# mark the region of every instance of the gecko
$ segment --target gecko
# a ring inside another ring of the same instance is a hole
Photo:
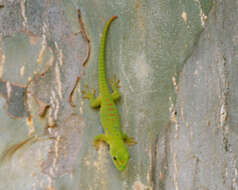
[[[83,91],[83,98],[89,99],[91,108],[100,108],[100,119],[104,130],[104,134],[97,135],[94,139],[94,145],[97,151],[101,142],[106,142],[109,146],[111,158],[116,168],[120,171],[124,171],[126,168],[130,157],[127,145],[132,145],[137,144],[133,137],[128,137],[127,134],[122,132],[121,127],[120,117],[116,105],[116,101],[120,99],[120,94],[118,89],[120,81],[116,79],[115,74],[112,80],[110,80],[111,87],[112,91],[110,90],[106,75],[105,62],[104,64],[107,35],[109,28],[111,24],[118,16],[112,16],[110,20],[105,24],[104,30],[102,34],[99,53],[98,62],[98,77],[99,95],[96,99],[95,96],[96,90],[90,90],[86,84],[85,88],[88,91]]]

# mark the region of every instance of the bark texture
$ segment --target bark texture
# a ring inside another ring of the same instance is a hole
[[[178,0],[152,0],[148,1],[136,0],[98,0],[0,0],[0,164],[0,190],[137,190],[238,190],[238,172],[237,168],[238,136],[238,0]],[[105,23],[113,14],[119,17],[112,25],[109,32],[106,55],[107,77],[111,78],[115,73],[120,80],[122,98],[118,104],[123,130],[130,136],[134,136],[138,144],[129,149],[131,156],[126,172],[119,173],[113,165],[109,155],[107,146],[101,146],[100,151],[95,151],[93,144],[94,136],[102,132],[98,111],[89,108],[89,103],[81,98],[85,83],[92,88],[97,88],[97,61],[100,38]]]

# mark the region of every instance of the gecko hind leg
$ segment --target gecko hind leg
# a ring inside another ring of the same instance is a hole
[[[91,93],[91,91],[90,91],[87,85],[85,85],[85,87],[86,91],[82,91],[83,95],[84,94],[83,98],[88,99],[89,99],[90,103],[90,105],[92,108],[96,108],[100,106],[101,104],[101,98],[99,95],[96,99],[95,97],[96,91],[94,88]]]
[[[122,136],[123,139],[125,143],[129,146],[137,144],[137,143],[134,138],[135,137],[128,137],[127,134],[123,133]]]
[[[100,146],[100,144],[104,142],[107,143],[107,139],[105,135],[104,134],[100,134],[96,136],[95,135],[94,142],[94,146],[96,150],[98,150]]]

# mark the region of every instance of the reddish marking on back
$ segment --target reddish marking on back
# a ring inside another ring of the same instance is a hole
[[[116,114],[112,113],[108,115],[113,116]]]
[[[107,104],[108,106],[112,106],[114,104]]]
[[[114,108],[109,107],[108,110],[110,111],[114,111]]]

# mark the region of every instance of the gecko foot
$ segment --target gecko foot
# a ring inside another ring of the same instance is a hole
[[[85,87],[86,91],[83,90],[82,93],[84,95],[83,98],[88,99],[90,99],[94,97],[96,93],[96,91],[94,88],[91,93],[91,90],[90,92],[88,85],[85,85]]]
[[[135,137],[129,137],[125,134],[123,134],[123,139],[125,143],[129,146],[131,146],[137,144],[137,143],[134,138]]]
[[[116,79],[116,75],[113,75],[113,77],[110,81],[111,86],[113,90],[115,90],[119,88],[120,88],[120,84],[119,86],[120,80]]]
[[[106,143],[107,140],[105,135],[103,134],[99,134],[101,135],[97,135],[94,139],[94,146],[96,150],[99,150],[100,145],[104,143]]]

